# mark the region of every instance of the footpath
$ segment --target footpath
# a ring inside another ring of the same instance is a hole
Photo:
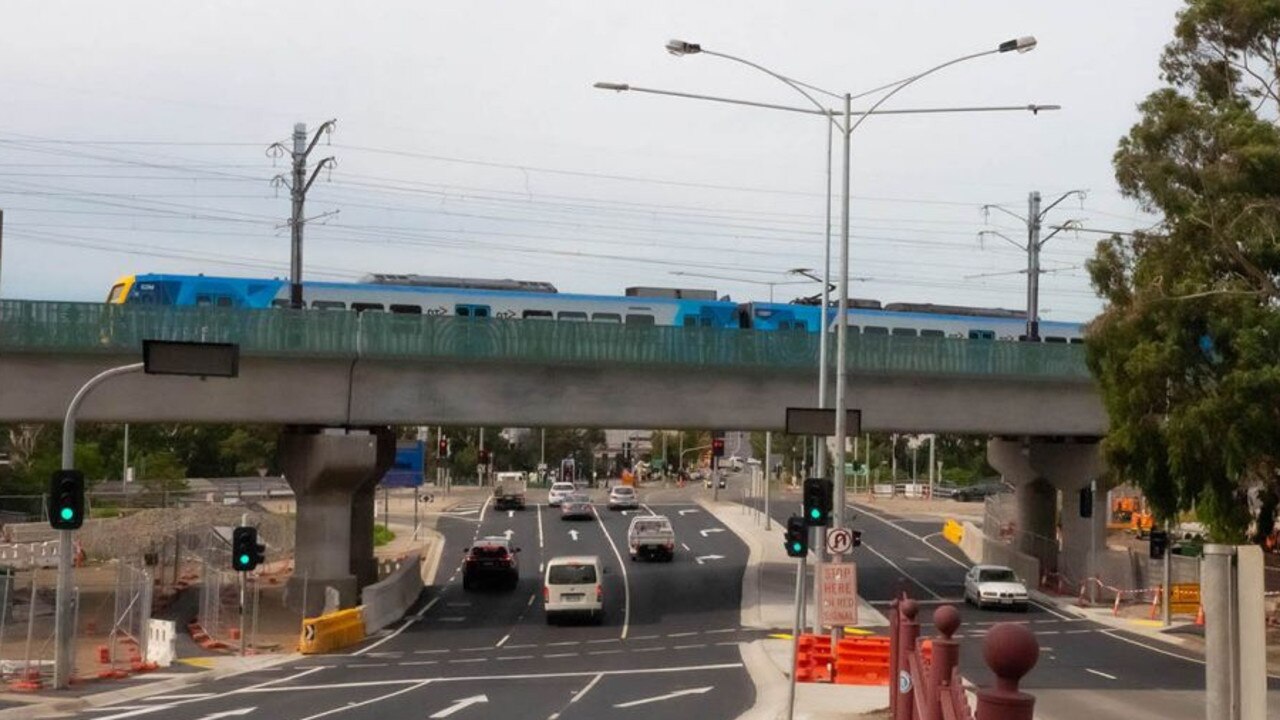
[[[292,629],[287,632],[286,652],[243,656],[228,654],[180,658],[172,667],[129,676],[123,679],[75,684],[68,690],[56,692],[49,690],[32,693],[0,693],[0,720],[22,720],[59,717],[113,705],[134,702],[154,695],[179,693],[193,685],[259,671],[296,660],[301,657],[295,650],[300,629]],[[434,528],[439,515],[462,503],[475,500],[478,494],[456,487],[450,495],[436,494],[433,504],[420,506],[421,514],[416,536],[411,522],[397,512],[399,503],[412,510],[412,499],[398,501],[393,494],[390,528],[396,537],[385,545],[374,550],[379,562],[393,562],[411,552],[423,553],[422,575],[427,585],[432,582],[443,551],[443,538]],[[379,502],[376,519],[382,525],[382,506]],[[190,642],[182,630],[178,642]],[[199,592],[193,588],[186,593]]]
[[[743,662],[756,689],[756,703],[739,720],[773,720],[786,710],[792,658],[791,630],[794,619],[794,597],[796,560],[787,556],[782,543],[782,528],[774,521],[766,531],[763,514],[739,504],[698,499],[700,505],[735,534],[748,548],[748,559],[743,575],[740,625],[774,632],[769,638],[745,644],[742,648]],[[873,713],[888,707],[889,689],[885,686],[863,686],[820,683],[797,683],[794,718],[808,720],[832,720]],[[887,619],[859,596],[858,628],[887,627]]]

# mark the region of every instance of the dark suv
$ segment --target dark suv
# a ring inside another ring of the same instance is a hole
[[[512,590],[517,586],[519,576],[518,557],[521,548],[513,548],[507,538],[498,536],[479,539],[474,545],[466,549],[463,570],[463,590],[468,591],[476,589],[482,584],[488,582],[496,584],[501,589]]]
[[[963,502],[981,500],[989,496],[1005,493],[1012,493],[1013,489],[1001,480],[977,483],[973,485],[958,487],[951,495],[952,499]]]

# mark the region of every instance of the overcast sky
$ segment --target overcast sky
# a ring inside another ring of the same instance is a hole
[[[1035,52],[983,57],[921,81],[890,100],[886,108],[1061,104],[1063,111],[871,117],[854,135],[851,294],[889,300],[1023,308],[1025,254],[996,237],[979,243],[978,231],[992,229],[1025,241],[1025,226],[989,203],[1026,215],[1028,191],[1043,192],[1046,203],[1072,189],[1087,189],[1085,200],[1065,200],[1048,218],[1049,225],[1075,219],[1092,228],[1132,229],[1152,222],[1116,192],[1110,159],[1137,106],[1158,85],[1157,60],[1181,3],[1173,0],[1068,3],[1022,1],[7,2],[0,45],[0,207],[6,211],[0,298],[102,300],[115,277],[136,272],[287,276],[288,190],[277,192],[270,179],[288,169],[264,151],[271,142],[286,141],[295,122],[338,124],[311,161],[332,155],[338,162],[313,187],[306,215],[320,218],[306,228],[306,278],[353,279],[363,272],[409,272],[553,281],[564,292],[620,293],[628,285],[711,287],[736,299],[768,298],[768,282],[793,283],[795,267],[822,268],[827,132],[820,117],[591,88],[597,80],[776,103],[804,105],[805,99],[768,75],[709,55],[677,58],[662,51],[669,37],[697,42],[829,90],[859,92],[1019,35],[1036,35]],[[1100,235],[1063,232],[1045,247],[1044,267],[1074,268],[1047,275],[1041,285],[1044,316],[1084,321],[1100,309],[1080,266]],[[778,300],[818,290],[816,285],[777,285]]]

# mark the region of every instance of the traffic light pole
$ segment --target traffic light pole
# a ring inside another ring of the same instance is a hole
[[[54,687],[59,690],[68,687],[73,664],[74,650],[73,605],[71,596],[73,553],[72,549],[73,535],[72,530],[59,530],[59,559],[56,591]],[[109,369],[98,374],[85,383],[75,394],[70,402],[64,418],[61,452],[61,466],[63,470],[74,470],[75,460],[74,456],[76,423],[76,414],[80,405],[90,392],[100,384],[110,378],[143,370],[145,363],[135,363]]]
[[[805,579],[807,564],[807,555],[798,558],[795,594],[795,603],[792,640],[792,663],[789,686],[787,710],[787,719],[791,720],[794,716],[794,712],[796,688],[796,673],[798,662],[798,654],[799,636],[803,629],[802,615],[805,602]]]

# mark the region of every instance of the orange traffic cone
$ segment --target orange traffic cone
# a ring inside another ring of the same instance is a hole
[[[1205,623],[1205,619],[1203,605],[1199,606],[1199,607],[1195,622],[1196,626],[1203,626]]]

